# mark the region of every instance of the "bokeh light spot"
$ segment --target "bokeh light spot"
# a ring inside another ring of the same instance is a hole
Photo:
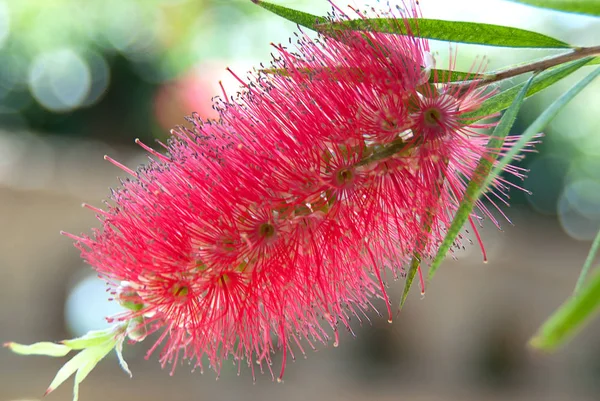
[[[0,0],[0,48],[2,48],[10,32],[10,18],[9,9],[5,1]]]
[[[569,167],[569,162],[562,158],[554,156],[546,156],[538,159],[528,166],[530,170],[528,177],[524,183],[524,188],[532,192],[531,196],[526,197],[527,200],[536,211],[546,214],[556,215],[558,200],[563,190],[565,178]]]
[[[581,214],[592,219],[600,217],[600,181],[596,181],[591,179],[584,179],[573,182],[565,188],[564,195],[570,204]]]
[[[46,52],[39,54],[32,63],[29,76],[29,84],[31,92],[38,102],[48,109],[54,111],[69,111],[81,106],[88,95],[91,85],[91,71],[85,60],[72,49],[66,48]]]
[[[72,289],[66,301],[65,308],[65,317],[67,326],[74,335],[79,336],[83,335],[89,331],[103,329],[111,325],[104,319],[125,310],[116,302],[112,302],[108,301],[109,295],[106,290],[106,283],[94,275],[85,278],[78,282]]]
[[[592,240],[600,228],[600,184],[599,182],[586,179],[573,182],[566,186],[559,200],[558,209],[559,220],[563,228],[568,235],[579,240]]]
[[[110,81],[110,69],[104,57],[96,52],[91,52],[85,56],[90,69],[91,75],[91,84],[86,99],[83,101],[82,106],[88,107],[93,105],[101,99],[106,92]]]

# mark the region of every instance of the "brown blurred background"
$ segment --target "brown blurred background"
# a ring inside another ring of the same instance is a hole
[[[249,1],[167,0],[0,0],[0,341],[29,342],[69,338],[106,325],[102,318],[117,311],[106,299],[103,283],[82,263],[70,240],[59,235],[59,229],[79,234],[96,225],[94,214],[78,207],[83,201],[99,206],[123,173],[102,159],[105,153],[133,168],[147,158],[132,142],[137,136],[147,143],[165,138],[169,128],[183,122],[183,116],[195,111],[208,118],[212,114],[210,99],[217,93],[219,79],[234,92],[237,84],[224,71],[228,65],[240,74],[270,57],[269,42],[285,42],[296,27],[251,5]],[[255,386],[247,369],[237,378],[237,367],[225,368],[218,382],[211,371],[201,375],[181,365],[173,377],[161,370],[155,357],[143,360],[150,340],[124,350],[135,377],[130,381],[112,357],[101,363],[82,385],[80,400],[281,400],[600,400],[600,323],[591,324],[577,339],[553,356],[531,352],[525,343],[545,318],[570,294],[595,232],[600,228],[600,137],[597,126],[600,109],[600,82],[595,82],[549,126],[538,154],[529,155],[522,165],[532,170],[523,185],[533,196],[513,191],[508,214],[515,226],[505,223],[499,232],[488,221],[482,231],[491,263],[483,265],[478,247],[473,246],[447,260],[421,300],[417,290],[392,325],[374,315],[371,324],[355,327],[356,339],[346,333],[339,348],[324,347],[287,366],[285,384],[272,383],[269,375],[259,376]],[[499,0],[487,2],[485,14],[477,1],[420,1],[425,17],[490,22],[536,30],[578,45],[599,44],[600,22],[588,17],[546,12]],[[38,400],[65,359],[16,356],[0,349],[0,401]],[[458,45],[458,68],[468,69],[477,55],[487,55],[491,69],[550,54],[542,51],[499,49]],[[553,99],[588,71],[583,71],[526,102],[514,132],[522,131]],[[323,15],[329,8],[326,1],[281,1],[277,3]],[[71,400],[72,380],[50,395],[47,400]],[[434,44],[440,69],[447,63],[448,44]],[[391,290],[397,303],[403,282],[392,282]]]

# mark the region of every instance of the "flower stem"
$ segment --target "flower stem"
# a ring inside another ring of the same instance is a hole
[[[361,160],[354,165],[356,167],[369,165],[370,164],[393,156],[402,151],[407,150],[408,146],[407,143],[400,139],[394,142],[388,146],[381,149],[375,152],[371,155]]]
[[[600,46],[596,46],[592,47],[584,47],[576,48],[570,52],[548,57],[540,60],[510,68],[494,73],[485,74],[482,79],[462,83],[458,85],[470,86],[474,84],[478,86],[486,85],[490,83],[499,81],[526,73],[531,72],[539,72],[555,66],[587,57],[596,55],[600,55]]]

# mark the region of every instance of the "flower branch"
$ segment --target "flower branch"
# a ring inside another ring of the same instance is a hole
[[[577,48],[570,52],[550,57],[530,63],[510,68],[494,73],[485,74],[482,79],[457,84],[463,86],[470,86],[474,83],[478,86],[486,85],[495,82],[521,75],[530,72],[540,72],[562,64],[592,56],[600,55],[600,46],[596,46],[592,47],[585,47]]]

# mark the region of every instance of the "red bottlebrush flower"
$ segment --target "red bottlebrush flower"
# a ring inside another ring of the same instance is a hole
[[[193,359],[202,370],[202,357],[206,355],[212,367],[219,372],[223,360],[232,354],[240,363],[244,358],[253,369],[253,361],[270,364],[271,353],[278,347],[294,356],[289,344],[297,344],[304,353],[299,339],[327,341],[329,336],[321,326],[321,316],[333,329],[337,340],[337,323],[349,324],[344,306],[349,303],[358,311],[368,305],[368,297],[375,292],[370,278],[347,252],[332,258],[332,248],[353,248],[337,225],[322,217],[280,204],[281,197],[270,196],[249,167],[242,171],[236,153],[240,151],[230,128],[220,125],[198,125],[195,131],[179,131],[168,146],[170,157],[163,156],[149,149],[159,159],[136,173],[111,160],[138,179],[123,181],[123,188],[112,192],[113,205],[105,212],[94,208],[104,226],[92,236],[75,237],[84,257],[115,289],[114,294],[132,310],[117,318],[124,320],[144,318],[148,334],[161,329],[162,334],[150,353],[163,341],[162,363],[176,363],[179,357]]]
[[[219,102],[220,122],[204,122],[192,117],[193,128],[176,130],[166,148],[168,157],[143,145],[156,159],[136,173],[114,162],[135,177],[113,192],[107,211],[95,209],[103,227],[91,236],[74,237],[85,259],[113,286],[116,297],[131,309],[118,318],[143,320],[147,332],[163,331],[150,353],[164,342],[161,362],[175,364],[179,358],[191,358],[200,369],[205,355],[216,372],[230,355],[254,368],[254,362],[270,364],[271,355],[278,347],[283,350],[282,378],[287,354],[294,356],[292,343],[303,353],[302,339],[310,344],[329,341],[328,325],[337,339],[338,324],[348,327],[351,316],[361,317],[374,297],[383,298],[391,321],[391,310],[384,283],[389,270],[396,276],[416,254],[421,260],[434,254],[465,190],[464,177],[472,176],[477,160],[485,153],[486,138],[473,130],[478,127],[464,117],[490,95],[473,86],[459,92],[451,83],[428,81],[432,61],[425,39],[372,32],[339,31],[316,42],[303,35],[298,41],[298,55],[280,46],[273,67],[287,71],[284,75],[258,74],[235,99]],[[409,28],[408,19],[418,14],[414,6],[410,14],[396,19],[396,23]],[[333,22],[348,18],[334,15]]]
[[[248,127],[238,131],[248,142],[248,158],[267,159],[276,174],[268,187],[287,195],[288,202],[302,203],[316,199],[327,200],[326,216],[337,222],[340,228],[361,251],[361,262],[379,277],[383,265],[391,265],[396,272],[416,254],[420,260],[434,255],[465,192],[467,179],[472,178],[479,159],[491,153],[501,153],[509,147],[511,137],[502,149],[486,149],[488,137],[476,130],[493,127],[494,123],[480,124],[465,117],[494,93],[486,89],[446,82],[430,71],[434,63],[426,41],[410,36],[411,18],[419,14],[412,6],[411,14],[392,20],[410,33],[406,37],[368,30],[358,33],[353,31],[324,29],[326,35],[314,41],[305,35],[299,37],[295,52],[275,45],[279,53],[268,72],[247,88],[248,94],[240,100],[244,107],[232,106],[223,117],[230,125]],[[480,201],[479,210],[499,224]],[[333,15],[331,23],[348,19],[345,15]],[[508,172],[519,174],[513,167]],[[341,190],[342,197],[334,195]]]

